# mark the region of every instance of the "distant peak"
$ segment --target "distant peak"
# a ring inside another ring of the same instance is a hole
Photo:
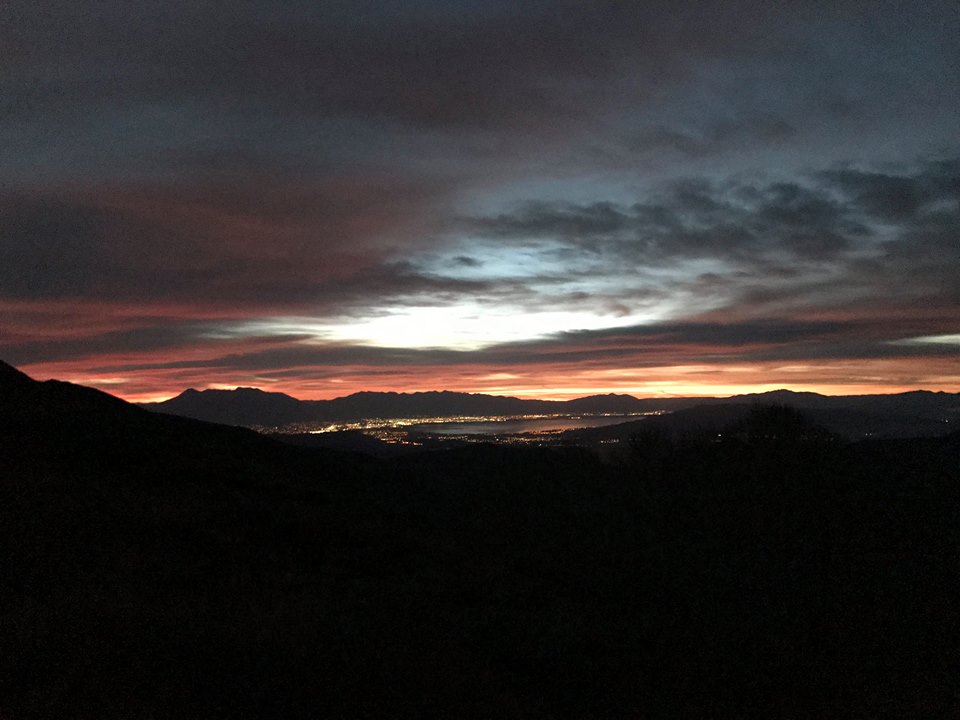
[[[782,388],[774,390],[755,394],[759,396],[788,396],[792,397],[797,396],[806,396],[811,397],[820,395],[817,393],[806,391],[798,391]]]
[[[231,402],[255,401],[270,399],[274,400],[295,401],[293,397],[280,392],[272,392],[250,387],[238,387],[230,389],[218,389],[212,388],[200,390],[190,387],[171,400],[188,400],[192,402],[203,402],[207,400],[211,400]]]
[[[213,388],[209,388],[202,390],[198,390],[194,388],[189,388],[183,391],[179,396],[186,396],[190,397],[208,395],[241,394],[246,394],[250,395],[257,394],[283,394],[281,393],[269,393],[258,388],[246,387],[237,387],[231,389]]]

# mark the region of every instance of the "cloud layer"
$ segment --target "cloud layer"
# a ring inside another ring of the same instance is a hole
[[[805,4],[704,4],[431,2],[269,3],[77,3],[12,1],[0,13],[0,356],[39,376],[70,377],[134,398],[163,397],[188,386],[248,384],[281,388],[302,397],[328,397],[359,389],[462,389],[558,395],[613,389],[644,393],[777,386],[835,389],[960,388],[956,342],[911,340],[956,337],[960,298],[960,149],[955,134],[960,110],[960,11],[954,3]]]

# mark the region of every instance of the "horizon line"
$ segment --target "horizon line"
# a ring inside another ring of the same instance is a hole
[[[335,380],[327,381],[327,387],[312,390],[295,381],[278,381],[229,383],[215,382],[189,384],[177,390],[157,390],[156,385],[170,385],[157,378],[155,383],[145,383],[141,377],[99,373],[55,372],[54,368],[37,367],[32,374],[11,364],[3,363],[23,374],[39,381],[52,379],[95,388],[130,403],[160,403],[178,397],[188,390],[199,392],[210,390],[232,391],[246,389],[285,395],[299,401],[331,401],[362,393],[409,395],[444,392],[517,399],[562,402],[604,395],[628,396],[638,400],[703,399],[726,399],[747,395],[761,395],[779,391],[814,394],[826,397],[852,397],[878,395],[896,395],[914,392],[958,394],[960,387],[951,382],[926,384],[896,383],[883,384],[838,378],[836,382],[804,383],[764,382],[762,375],[756,383],[743,380],[734,383],[706,382],[678,379],[673,381],[657,380],[625,382],[598,377],[594,386],[587,377],[576,378],[568,387],[556,381],[534,388],[518,377],[517,387],[505,386],[502,382],[490,387],[477,386],[477,380],[453,384],[441,389],[414,383],[404,388],[367,386],[352,383],[336,389],[329,387]],[[662,379],[662,373],[651,375]]]
[[[189,391],[200,393],[213,391],[229,393],[244,390],[252,390],[266,394],[283,395],[299,402],[329,402],[363,394],[409,396],[447,393],[451,394],[501,398],[528,401],[536,401],[562,403],[596,397],[614,396],[619,397],[628,397],[638,400],[726,399],[742,397],[768,395],[776,393],[789,393],[799,395],[814,395],[822,397],[863,397],[888,395],[894,396],[921,392],[935,394],[960,394],[956,392],[917,387],[909,389],[899,388],[886,392],[838,393],[819,392],[807,389],[799,390],[781,386],[774,389],[724,394],[672,394],[643,395],[626,392],[608,391],[589,392],[582,395],[558,397],[554,396],[527,396],[520,394],[504,394],[492,392],[463,391],[451,389],[402,391],[396,390],[359,390],[342,395],[324,398],[301,398],[289,393],[252,386],[237,385],[230,387],[207,387],[200,389],[189,387],[175,394],[166,396],[159,400],[128,400],[117,394],[104,390],[103,391],[125,401],[137,404],[157,404],[178,398]]]

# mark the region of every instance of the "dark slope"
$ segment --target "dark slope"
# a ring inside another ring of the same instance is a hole
[[[0,381],[7,383],[24,382],[31,379],[29,377],[12,366],[0,360]]]
[[[960,417],[949,411],[939,414],[935,411],[919,409],[922,414],[911,414],[894,403],[889,403],[890,412],[868,412],[836,403],[832,408],[829,403],[810,408],[802,408],[802,412],[817,425],[847,441],[853,441],[871,438],[911,438],[944,436],[955,432],[960,423]],[[752,396],[754,402],[704,404],[677,410],[671,413],[600,427],[570,430],[561,434],[561,441],[572,444],[593,445],[614,440],[618,442],[628,441],[631,435],[655,430],[669,437],[715,437],[727,426],[743,420],[754,408],[765,405]],[[782,407],[801,408],[792,402],[793,398],[778,393],[773,397],[788,402]]]
[[[837,410],[842,409],[875,414],[894,414],[902,416],[914,416],[928,419],[950,417],[960,421],[960,394],[919,390],[893,394],[842,396],[827,396],[806,392],[795,392],[787,390],[779,390],[766,393],[739,396],[734,400],[784,404],[803,409]]]
[[[380,718],[956,717],[960,708],[956,685],[958,611],[953,590],[960,542],[960,437],[847,445],[823,441],[801,424],[771,440],[762,433],[737,432],[724,442],[639,442],[622,466],[601,465],[586,451],[480,446],[384,461],[281,445],[246,431],[143,412],[93,390],[0,374],[0,718]]]
[[[0,718],[211,717],[266,716],[256,703],[266,691],[281,695],[286,665],[295,659],[302,626],[274,614],[291,612],[301,597],[290,585],[291,568],[304,569],[301,555],[351,543],[352,528],[374,520],[363,509],[363,482],[372,475],[370,462],[361,456],[289,447],[246,430],[150,413],[95,390],[56,381],[39,382],[3,371],[0,375],[0,603]],[[271,668],[245,685],[261,661]]]
[[[193,469],[195,462],[201,462],[221,476],[237,470],[243,477],[245,464],[266,458],[272,461],[287,451],[285,447],[250,430],[221,426],[186,418],[151,413],[95,389],[53,380],[39,383],[20,373],[0,375],[0,441],[9,461],[17,459],[65,462],[69,460],[88,462],[105,470],[118,469],[131,476],[139,472],[155,477]]]

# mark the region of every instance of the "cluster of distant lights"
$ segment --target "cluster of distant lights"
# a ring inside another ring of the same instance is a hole
[[[439,439],[449,442],[471,442],[475,443],[490,442],[518,444],[533,444],[540,445],[555,439],[561,434],[562,430],[540,430],[538,431],[526,431],[515,433],[491,434],[444,434],[440,436],[431,436],[432,440]],[[370,436],[376,438],[383,442],[391,444],[413,446],[424,446],[424,438],[411,438],[405,430],[387,429],[364,432]]]
[[[486,423],[494,424],[521,421],[562,420],[609,417],[640,417],[663,414],[663,410],[643,412],[623,412],[576,414],[535,414],[500,416],[446,416],[403,418],[373,418],[351,421],[329,423],[319,427],[314,423],[293,423],[280,428],[270,428],[274,432],[279,431],[285,434],[322,434],[349,431],[359,431],[390,444],[421,445],[420,441],[409,438],[407,428],[415,430],[419,426]],[[475,442],[492,440],[537,443],[561,433],[563,429],[546,429],[521,431],[510,433],[443,434],[443,439]]]

